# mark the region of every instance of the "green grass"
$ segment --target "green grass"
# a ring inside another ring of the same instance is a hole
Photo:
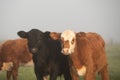
[[[106,47],[107,56],[108,60],[108,64],[109,70],[110,80],[120,80],[120,45],[110,45]],[[34,72],[33,67],[20,67],[19,69],[19,73],[18,80],[36,80],[36,78]],[[0,80],[6,80],[6,72],[1,72],[0,75]],[[99,75],[98,77],[97,75],[97,80],[101,80]],[[83,80],[83,77],[81,77],[80,80]],[[56,80],[60,80],[61,79],[59,78]],[[63,78],[61,80],[65,80]]]
[[[30,67],[26,66],[24,67],[20,67],[19,69],[18,80],[36,80],[36,78],[34,72],[33,67]],[[6,80],[6,72],[4,71],[5,72],[1,72],[0,75],[0,80]]]
[[[107,54],[108,58],[108,62],[109,70],[110,80],[120,80],[120,45],[114,45],[106,47]]]

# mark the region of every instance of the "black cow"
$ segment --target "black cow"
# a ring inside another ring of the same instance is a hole
[[[37,79],[38,80],[43,80],[43,77],[49,75],[50,75],[50,80],[56,80],[57,76],[61,76],[63,73],[65,80],[72,80],[71,77],[69,69],[69,64],[67,58],[67,57],[62,54],[61,53],[61,49],[60,42],[56,40],[51,39],[49,35],[51,33],[49,32],[43,32],[39,30],[35,29],[33,29],[28,32],[23,31],[19,31],[18,34],[21,38],[27,38],[28,40],[28,46],[30,51],[33,55],[34,68]]]

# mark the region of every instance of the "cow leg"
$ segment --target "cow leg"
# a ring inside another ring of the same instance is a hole
[[[79,80],[79,76],[78,75],[72,66],[70,69],[71,77],[72,75],[72,80]]]
[[[50,80],[56,80],[57,78],[57,76],[50,76]]]
[[[84,79],[85,80],[96,80],[96,74],[94,70],[92,65],[88,67],[86,71],[86,73]]]
[[[36,75],[37,80],[44,80],[43,77],[39,76]]]
[[[96,80],[96,74],[94,73],[89,72],[87,73],[86,74],[84,78],[84,80]]]
[[[18,73],[19,63],[20,62],[15,62],[13,67],[12,70],[12,74],[13,80],[17,80]]]
[[[94,70],[94,68],[92,62],[90,62],[92,63],[88,65],[86,70],[86,74],[85,75],[84,80],[96,80],[96,74]]]
[[[45,77],[39,76],[36,75],[37,80],[48,80],[48,76],[43,76]]]
[[[13,70],[12,74],[13,80],[17,80],[18,73],[18,69],[14,70]]]
[[[12,71],[7,71],[7,80],[11,80]]]
[[[108,70],[107,66],[108,65],[104,66],[100,72],[102,79],[103,80],[109,80]]]
[[[51,75],[50,73],[50,80],[56,80],[57,79],[57,75],[54,71]]]
[[[70,74],[70,69],[64,69],[64,73],[63,71],[65,80],[72,80],[71,73]]]
[[[0,60],[0,72],[2,69],[1,70],[2,67],[2,62]]]
[[[72,78],[70,72],[69,73],[65,73],[64,76],[65,80],[72,80]]]
[[[79,76],[75,74],[70,75],[72,76],[72,80],[79,80]]]
[[[37,80],[44,80],[42,75],[39,71],[37,67],[35,65],[34,70]]]
[[[40,76],[42,75],[36,74],[36,76],[37,80],[44,80],[44,77]]]
[[[71,72],[72,80],[79,80],[79,76],[75,73]]]

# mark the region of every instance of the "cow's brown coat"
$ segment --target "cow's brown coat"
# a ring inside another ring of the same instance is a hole
[[[28,49],[27,44],[27,40],[25,39],[17,39],[15,40],[9,40],[2,44],[0,50],[0,70],[1,70],[3,66],[4,68],[4,64],[8,63],[12,63],[13,64],[13,68],[12,66],[10,71],[9,69],[7,72],[7,80],[10,80],[11,74],[13,78],[13,80],[17,80],[18,70],[20,63],[26,63],[32,60],[32,58],[31,54]]]
[[[73,53],[69,55],[69,59],[71,68],[71,72],[73,80],[79,80],[79,76],[76,69],[79,69],[83,67],[81,66],[85,66],[86,68],[86,72],[84,76],[84,79],[87,80],[95,80],[96,74],[96,73],[100,73],[102,77],[102,80],[109,80],[108,71],[107,65],[108,67],[107,61],[105,49],[105,43],[102,37],[96,33],[91,33],[93,32],[88,33],[80,32],[78,33],[76,33],[76,37],[75,42],[76,42],[75,49]],[[60,38],[60,33],[58,33],[58,34],[54,32],[50,34],[53,39],[57,39]]]

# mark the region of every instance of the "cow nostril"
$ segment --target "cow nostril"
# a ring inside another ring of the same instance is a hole
[[[69,53],[69,49],[62,49],[61,53],[62,52],[65,56],[66,55]]]
[[[32,53],[36,53],[37,52],[37,48],[33,48],[32,51]]]

